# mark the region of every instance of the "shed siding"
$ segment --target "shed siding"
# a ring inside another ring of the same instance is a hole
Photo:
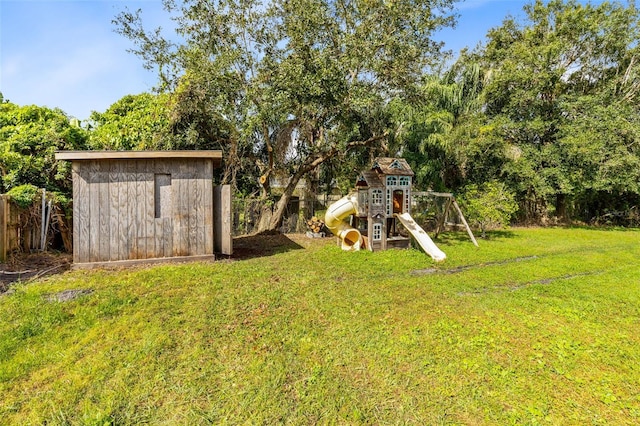
[[[78,263],[144,259],[164,257],[207,255],[213,254],[213,190],[212,186],[213,164],[212,159],[119,159],[78,161],[73,163],[74,185],[74,262]],[[171,175],[169,213],[160,217],[156,217],[156,174]]]

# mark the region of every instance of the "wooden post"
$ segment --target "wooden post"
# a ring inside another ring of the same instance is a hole
[[[454,207],[455,207],[462,221],[466,228],[468,234],[475,246],[478,247],[478,244],[466,220],[462,212],[455,199],[456,198],[452,198]]]
[[[46,189],[42,189],[41,213],[40,234],[40,239],[39,243],[40,243],[39,249],[44,251],[45,241],[46,236],[45,235],[45,223],[46,201]]]
[[[447,201],[444,208],[443,213],[441,217],[438,221],[434,237],[437,238],[440,233],[442,232],[446,218],[452,203],[453,197],[451,196],[447,196]]]
[[[7,228],[9,212],[8,198],[4,195],[0,195],[0,262],[4,262],[6,259],[8,248],[7,246],[8,242]]]
[[[230,185],[222,185],[214,188],[214,201],[213,205],[214,211],[214,250],[219,253],[226,255],[233,255],[232,226],[232,198]]]

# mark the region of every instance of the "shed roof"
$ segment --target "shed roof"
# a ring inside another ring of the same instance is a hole
[[[125,159],[163,159],[186,158],[199,158],[197,159],[208,158],[214,160],[214,164],[219,164],[222,159],[222,151],[218,150],[184,150],[180,151],[57,151],[55,154],[55,159],[60,160],[83,161],[81,160],[102,160]]]
[[[405,159],[399,158],[380,157],[375,159],[371,169],[377,170],[381,173],[387,175],[397,175],[414,176],[414,173],[409,165]]]

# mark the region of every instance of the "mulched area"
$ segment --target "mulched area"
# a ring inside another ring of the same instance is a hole
[[[264,257],[293,250],[298,250],[307,248],[312,246],[331,244],[335,244],[335,237],[332,235],[319,238],[314,238],[304,234],[264,234],[260,235],[251,235],[234,238],[233,247],[233,254],[229,260],[240,260],[258,257]]]
[[[293,240],[290,236],[282,234],[275,234],[273,235],[259,235],[245,236],[234,238],[233,245],[233,254],[230,259],[235,260],[239,260],[257,257],[269,256],[274,254],[304,248],[299,243]]]
[[[20,254],[10,256],[6,262],[0,263],[0,293],[7,291],[12,283],[25,281],[63,272],[69,269],[71,264],[72,258],[72,254],[49,252],[42,253]]]

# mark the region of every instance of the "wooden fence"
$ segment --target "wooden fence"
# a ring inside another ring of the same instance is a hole
[[[24,209],[13,203],[7,195],[0,195],[0,262],[4,262],[11,253],[27,253],[38,250],[42,251],[47,249],[53,240],[57,240],[60,247],[66,251],[71,251],[71,244],[70,227],[62,209],[51,200],[46,199],[45,193],[41,191],[40,196],[31,207]]]
[[[256,231],[261,215],[267,210],[266,214],[270,214],[273,208],[273,204],[265,204],[264,199],[248,197],[244,198],[240,197],[234,197],[232,209],[233,216],[232,231],[232,236],[237,236],[250,234]],[[311,218],[315,213],[314,204],[318,201],[314,198],[293,196],[287,205],[281,226],[278,229],[279,232],[286,233],[307,232],[308,228],[306,224],[306,220]]]

